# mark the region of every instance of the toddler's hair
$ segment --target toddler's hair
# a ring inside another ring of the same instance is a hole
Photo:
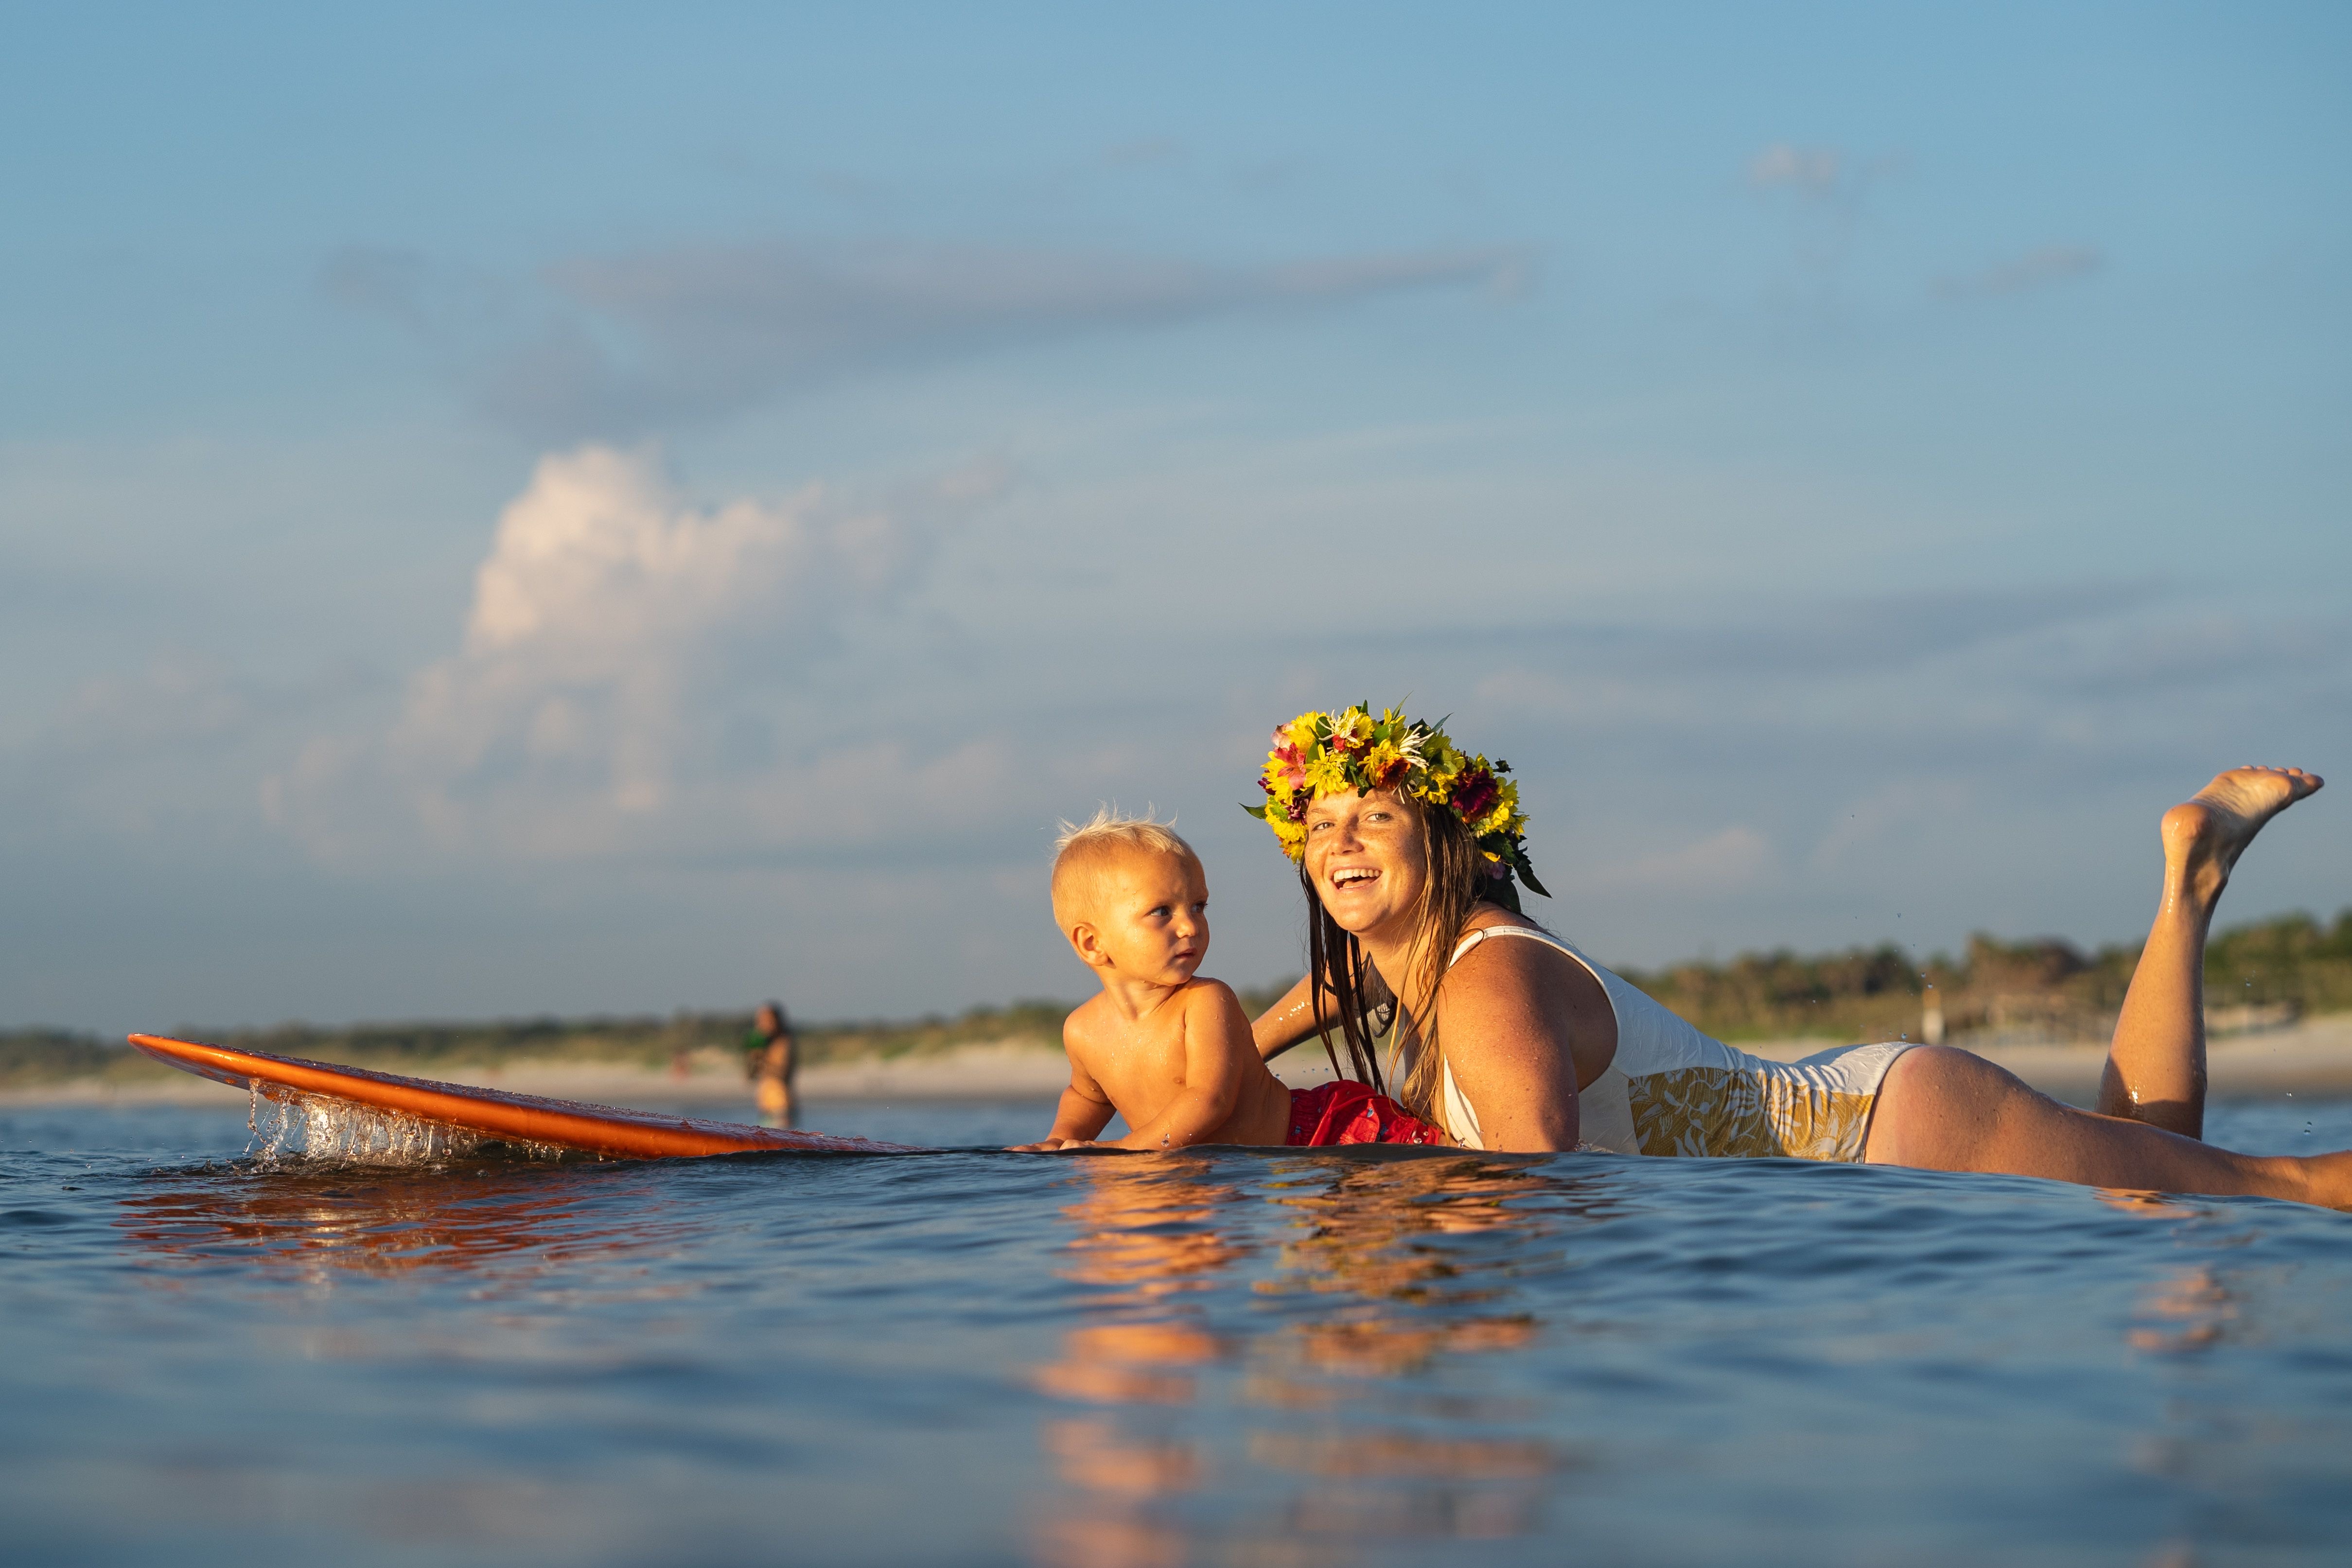
[[[1172,830],[1173,824],[1162,824],[1150,816],[1130,816],[1104,805],[1086,824],[1059,821],[1056,843],[1056,866],[1075,850],[1087,856],[1097,852],[1094,846],[1120,845],[1198,858],[1191,846]]]
[[[1196,852],[1171,826],[1149,816],[1130,816],[1105,805],[1085,824],[1060,821],[1051,885],[1057,924],[1066,925],[1077,886],[1123,856],[1139,852],[1170,855],[1200,865]]]

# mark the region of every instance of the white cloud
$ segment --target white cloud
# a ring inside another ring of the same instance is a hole
[[[685,503],[651,455],[593,446],[541,459],[527,490],[505,510],[477,578],[462,649],[415,676],[396,721],[379,734],[315,739],[264,791],[273,814],[323,858],[367,858],[423,842],[464,852],[569,858],[693,841],[714,829],[770,840],[791,830],[816,793],[836,791],[845,769],[869,768],[920,794],[933,783],[920,754],[887,744],[825,760],[797,752],[750,771],[724,766],[725,696],[731,688],[784,691],[858,615],[884,606],[919,574],[944,518],[1002,488],[1003,474],[987,468],[957,473],[890,506],[845,504],[816,487],[778,502],[743,500],[708,509]],[[989,777],[988,759],[966,752],[964,776]]]

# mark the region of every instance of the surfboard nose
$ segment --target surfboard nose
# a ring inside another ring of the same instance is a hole
[[[922,1152],[913,1147],[786,1129],[770,1129],[525,1095],[145,1034],[128,1036],[131,1046],[173,1067],[233,1086],[268,1091],[273,1088],[361,1104],[494,1138],[542,1144],[622,1158],[670,1158],[777,1151],[819,1153],[897,1153]]]

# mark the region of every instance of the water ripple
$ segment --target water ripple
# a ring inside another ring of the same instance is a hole
[[[434,1154],[421,1168],[239,1162],[243,1126],[195,1111],[0,1112],[0,1502],[26,1560],[226,1562],[311,1551],[354,1562],[625,1563],[773,1553],[844,1563],[1833,1562],[2143,1562],[2189,1554],[2316,1560],[2352,1526],[2342,1458],[2352,1442],[2352,1218],[2256,1200],[2168,1200],[2026,1181],[1781,1163],[1235,1152],[1055,1160],[968,1150],[910,1159],[741,1158],[642,1164]],[[862,1110],[831,1131],[972,1146],[1030,1128],[1045,1107]],[[2249,1114],[2241,1134],[2297,1139],[2309,1120],[2352,1144],[2352,1107],[2296,1107],[2292,1127]]]

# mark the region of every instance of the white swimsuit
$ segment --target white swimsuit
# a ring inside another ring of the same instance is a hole
[[[1454,963],[1488,937],[1517,937],[1540,942],[1579,963],[1602,985],[1617,1024],[1617,1048],[1610,1068],[1579,1093],[1580,1147],[1647,1155],[1772,1156],[1859,1162],[1879,1087],[1889,1066],[1915,1043],[1900,1041],[1832,1047],[1790,1064],[1767,1060],[1716,1041],[1550,932],[1523,926],[1496,925],[1468,932],[1453,954]],[[1454,1142],[1470,1148],[1486,1148],[1476,1110],[1460,1090],[1448,1062],[1443,1065],[1439,1114]]]

